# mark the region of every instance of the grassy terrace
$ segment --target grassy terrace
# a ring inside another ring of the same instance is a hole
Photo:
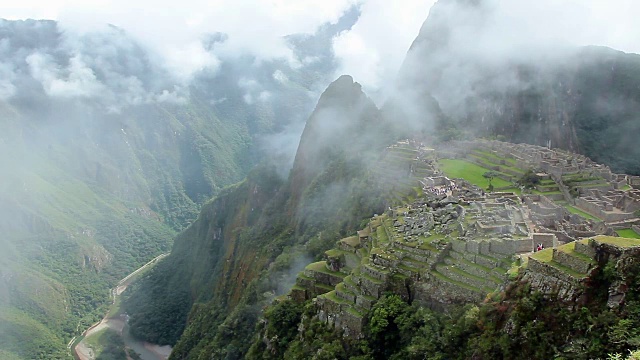
[[[356,309],[353,307],[348,307],[346,311],[351,314],[357,317],[358,317],[362,318],[364,315]]]
[[[542,192],[537,190],[533,190],[532,193],[542,195],[547,195],[562,194],[562,192],[560,191],[546,191]]]
[[[501,280],[496,277],[492,275],[488,274],[486,278],[481,277],[465,271],[455,266],[449,266],[449,270],[462,276],[481,282],[488,280],[496,284],[497,285],[501,283]]]
[[[451,283],[462,288],[463,288],[476,292],[488,292],[476,287],[447,277],[439,272],[440,271],[434,270],[436,271],[432,271],[429,273],[433,275],[437,278],[443,281]]]
[[[497,166],[501,168],[507,168],[518,173],[523,174],[526,172],[524,170],[516,166],[516,162],[515,159],[501,157],[492,153],[488,151],[474,150],[475,153],[470,155],[478,158],[487,163]],[[507,164],[504,165],[500,164],[503,159]]]
[[[377,237],[376,242],[375,244],[374,242],[374,246],[379,246],[383,243],[388,243],[389,240],[387,232],[385,228],[385,226],[379,226],[376,230]]]
[[[335,290],[333,290],[323,295],[319,295],[325,297],[333,302],[340,304],[352,305],[353,304],[341,298],[336,295]]]
[[[637,234],[634,230],[630,229],[621,229],[623,230],[618,230],[616,231],[620,237],[635,239],[640,239],[640,234]]]
[[[553,249],[549,248],[541,251],[536,252],[536,253],[531,255],[530,257],[542,262],[548,263],[548,262],[552,261],[553,257]]]
[[[342,273],[333,271],[327,268],[326,263],[325,261],[321,261],[307,265],[305,269],[336,276],[342,277],[346,276]]]
[[[601,243],[605,243],[622,247],[631,247],[640,246],[640,239],[627,238],[623,237],[613,237],[600,235],[595,237],[595,240]]]
[[[339,240],[342,242],[349,245],[350,246],[355,248],[356,246],[360,245],[359,238],[356,236],[352,236]]]
[[[450,159],[442,159],[439,163],[440,168],[449,178],[462,178],[479,187],[485,189],[489,186],[489,180],[485,178],[481,175],[491,170],[477,165],[464,160]],[[494,178],[492,181],[493,186],[497,188],[504,187],[511,187],[513,184],[499,178]]]
[[[576,252],[575,249],[575,242],[571,242],[569,243],[558,247],[558,250],[568,254],[574,257],[576,257],[586,262],[593,264],[596,263],[594,259],[588,256],[581,253]]]
[[[334,287],[321,283],[315,283],[314,286],[315,286],[317,290],[318,288],[323,290],[326,292],[328,292],[334,290]]]
[[[557,262],[553,260],[553,249],[549,248],[538,252],[532,255],[531,254],[531,258],[545,263],[556,268],[557,269],[562,271],[570,275],[575,278],[584,278],[586,274],[580,273]]]
[[[573,206],[569,205],[564,205],[567,210],[571,213],[573,214],[577,214],[587,219],[589,219],[597,221],[601,221],[602,220],[581,210]]]
[[[345,255],[350,254],[342,250],[336,249],[331,249],[327,251],[325,251],[325,255],[326,255],[330,257],[338,257],[342,255]]]

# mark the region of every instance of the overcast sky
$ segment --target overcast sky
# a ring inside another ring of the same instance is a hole
[[[181,1],[149,0],[23,0],[19,1],[3,1],[0,7],[0,17],[11,19],[37,18],[58,20],[65,29],[80,32],[98,29],[108,22],[123,28],[144,44],[161,55],[166,66],[180,76],[187,78],[195,71],[206,66],[215,67],[220,57],[249,52],[260,58],[280,57],[289,59],[293,64],[297,61],[282,40],[282,36],[294,33],[312,33],[320,24],[336,21],[345,10],[357,3],[361,4],[362,15],[352,31],[340,34],[334,41],[334,50],[342,65],[338,72],[351,74],[370,91],[389,85],[401,64],[406,52],[435,0],[186,0]],[[504,36],[541,39],[554,38],[577,45],[604,45],[628,52],[640,53],[640,26],[635,25],[640,11],[640,0],[489,0],[495,2],[500,15],[497,27]],[[229,34],[229,41],[211,53],[204,50],[200,42],[202,34],[218,31]]]

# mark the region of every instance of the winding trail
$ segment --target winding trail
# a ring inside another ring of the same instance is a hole
[[[109,311],[102,320],[94,324],[82,333],[83,338],[79,343],[74,346],[73,345],[77,337],[72,338],[67,346],[72,352],[74,356],[77,360],[94,360],[96,356],[91,348],[86,344],[85,339],[90,336],[98,332],[107,328],[114,330],[123,337],[126,346],[133,349],[141,355],[143,360],[163,360],[167,359],[172,349],[167,346],[161,346],[139,341],[130,336],[126,324],[126,315],[119,315],[116,317],[109,317]],[[122,279],[118,283],[111,291],[112,303],[112,308],[116,303],[117,299],[135,279],[135,276],[150,267],[155,265],[158,261],[169,255],[169,253],[165,253],[154,258]]]

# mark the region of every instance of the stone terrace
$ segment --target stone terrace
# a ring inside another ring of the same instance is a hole
[[[576,206],[589,213],[609,223],[623,222],[624,223],[629,223],[619,228],[628,227],[632,224],[640,223],[640,218],[634,213],[640,209],[640,190],[630,190],[626,191],[616,190],[609,190],[605,191],[597,189],[590,189],[587,194],[576,199]],[[633,220],[629,222],[626,220]]]
[[[409,301],[435,307],[478,302],[503,285],[516,255],[530,254],[536,245],[542,243],[546,249],[530,256],[526,275],[533,287],[548,295],[557,294],[566,299],[580,298],[580,285],[595,266],[594,251],[591,240],[578,240],[598,233],[612,235],[616,232],[605,223],[586,219],[583,215],[570,213],[567,198],[568,189],[563,180],[598,200],[597,207],[634,213],[638,208],[639,192],[617,190],[629,177],[613,174],[606,168],[592,162],[588,158],[528,145],[483,141],[456,143],[458,147],[445,149],[447,156],[458,156],[462,153],[470,161],[499,173],[501,177],[512,181],[521,177],[525,169],[542,168],[552,175],[544,175],[535,194],[520,196],[510,192],[488,193],[462,179],[449,179],[437,170],[433,151],[410,141],[404,141],[390,147],[372,171],[384,187],[393,189],[387,200],[397,205],[383,214],[372,218],[366,227],[353,236],[338,241],[335,248],[326,252],[324,261],[310,264],[299,275],[289,297],[299,301],[313,299],[320,319],[343,331],[349,336],[361,337],[366,313],[385,292],[394,292]],[[625,218],[624,228],[639,228]]]

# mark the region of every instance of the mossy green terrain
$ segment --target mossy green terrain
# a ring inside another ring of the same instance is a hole
[[[595,241],[596,240],[601,243],[610,244],[625,248],[628,247],[636,247],[640,246],[640,238],[615,237],[600,235],[595,237]]]
[[[452,159],[442,159],[440,162],[440,168],[449,178],[462,178],[483,189],[487,189],[490,181],[482,175],[492,170],[477,165],[464,160]],[[512,187],[513,183],[508,182],[499,178],[494,178],[490,183],[495,187]]]
[[[577,214],[587,219],[598,221],[600,221],[600,219],[573,206],[569,205],[564,205],[567,210],[571,213],[573,214]]]
[[[91,348],[97,359],[113,360],[126,359],[127,355],[124,342],[121,336],[114,329],[106,328],[94,334],[85,340],[89,348]]]
[[[640,234],[636,233],[633,229],[621,229],[623,230],[618,230],[616,231],[620,237],[636,239],[640,239]]]

